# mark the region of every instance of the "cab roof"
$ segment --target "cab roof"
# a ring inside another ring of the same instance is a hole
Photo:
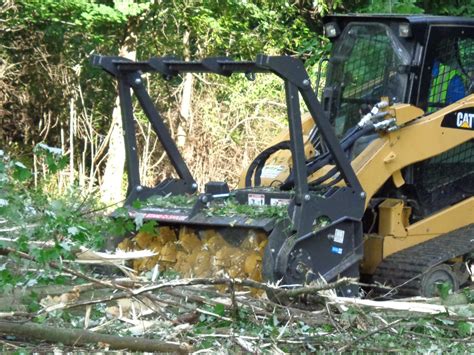
[[[424,42],[428,30],[430,26],[447,26],[474,27],[474,18],[467,17],[447,16],[425,15],[381,14],[336,14],[323,17],[323,23],[325,24],[329,22],[336,22],[341,29],[342,30],[349,22],[367,22],[371,23],[376,22],[383,23],[391,27],[397,26],[399,23],[408,22],[411,26],[413,36],[420,42]]]

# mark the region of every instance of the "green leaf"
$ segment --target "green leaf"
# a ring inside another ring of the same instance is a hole
[[[17,161],[14,165],[13,178],[18,181],[21,182],[28,180],[32,175],[32,174],[28,168],[21,163]]]
[[[150,221],[145,222],[139,230],[140,232],[144,232],[150,234],[155,234],[157,233],[156,229],[158,226],[158,225],[157,221],[152,220]]]
[[[462,322],[458,322],[457,327],[457,331],[460,336],[465,337],[472,335],[474,327],[474,323],[470,322],[460,321]]]
[[[448,297],[451,290],[451,286],[449,283],[445,282],[443,283],[438,283],[436,286],[438,290],[441,299],[446,300]]]
[[[214,313],[221,316],[224,316],[225,312],[225,306],[222,304],[216,304],[214,307]]]
[[[463,292],[467,299],[469,303],[474,303],[474,290],[468,289],[470,288],[465,288],[464,287]]]
[[[33,322],[37,323],[42,324],[47,320],[47,315],[45,314],[41,314],[43,315],[38,315],[37,317],[33,318]]]
[[[143,205],[143,203],[139,200],[135,200],[134,202],[133,200],[132,207],[135,209],[140,209]]]

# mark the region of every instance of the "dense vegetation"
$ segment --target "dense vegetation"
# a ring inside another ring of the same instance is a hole
[[[215,55],[227,55],[237,59],[250,59],[260,52],[296,55],[304,59],[311,75],[315,75],[316,65],[320,57],[328,48],[328,41],[322,36],[321,17],[332,12],[385,12],[465,15],[474,14],[474,6],[469,0],[447,1],[373,1],[367,0],[335,1],[249,1],[227,0],[194,1],[172,0],[140,1],[128,0],[102,1],[6,0],[0,8],[0,140],[3,150],[21,157],[21,161],[41,176],[42,168],[34,162],[32,152],[36,145],[42,142],[61,149],[68,157],[68,168],[60,176],[57,187],[61,190],[76,184],[89,193],[102,186],[102,192],[119,179],[121,174],[107,175],[107,165],[112,166],[114,160],[123,166],[123,146],[114,127],[121,124],[113,114],[116,94],[113,80],[90,66],[88,60],[90,53],[115,54],[136,58],[170,54],[189,59]],[[242,168],[247,165],[257,151],[267,144],[282,127],[283,108],[281,84],[277,78],[262,75],[254,83],[237,76],[229,80],[207,75],[190,75],[168,84],[154,77],[147,84],[198,181],[227,178],[234,185]],[[148,126],[138,113],[141,170],[148,185],[169,173],[169,166]],[[117,203],[118,195],[103,199]]]
[[[122,177],[124,156],[114,82],[105,74],[89,65],[89,54],[98,53],[146,59],[152,56],[170,54],[187,59],[224,55],[239,59],[250,59],[261,53],[294,55],[303,59],[311,75],[315,78],[318,60],[330,47],[322,33],[321,16],[336,12],[424,13],[474,16],[474,4],[469,0],[398,0],[384,1],[362,0],[247,0],[4,0],[0,5],[0,251],[9,256],[0,258],[0,289],[6,294],[16,289],[47,285],[76,285],[92,280],[63,271],[58,265],[69,265],[81,247],[99,248],[105,235],[120,234],[140,227],[120,217],[113,222],[102,214],[104,203],[120,205],[127,176]],[[324,314],[326,324],[310,323],[312,314],[288,313],[277,308],[273,314],[259,313],[264,306],[243,301],[238,312],[227,304],[215,302],[199,303],[200,292],[190,291],[199,310],[196,329],[183,329],[177,339],[170,336],[182,309],[167,313],[166,323],[156,334],[172,340],[192,339],[197,348],[218,349],[226,344],[240,350],[256,349],[270,339],[270,352],[277,345],[284,350],[305,351],[359,348],[369,350],[416,350],[416,343],[426,351],[438,351],[442,349],[467,350],[472,342],[472,307],[465,306],[453,318],[446,314],[435,317],[424,316],[391,315],[386,319],[370,318],[360,309]],[[225,179],[235,185],[241,171],[261,148],[268,144],[284,125],[283,92],[278,78],[263,76],[252,82],[238,76],[226,79],[208,75],[186,75],[170,82],[146,77],[148,86],[191,170],[199,182]],[[170,173],[171,169],[147,122],[137,114],[140,168],[146,184],[150,184]],[[45,313],[41,295],[27,293],[28,308],[21,311],[35,322],[60,326],[90,323],[99,326],[106,321],[107,311],[100,304],[87,316],[70,313],[67,308]],[[236,346],[223,334],[221,344],[209,335],[214,328],[230,329],[243,337]],[[380,345],[375,346],[370,338],[373,327],[380,330],[373,334]],[[112,327],[109,332],[131,333],[128,329]],[[156,275],[146,275],[146,282],[156,281]],[[158,275],[166,282],[174,275]],[[165,302],[175,296],[165,294]],[[472,293],[464,296],[472,303]]]

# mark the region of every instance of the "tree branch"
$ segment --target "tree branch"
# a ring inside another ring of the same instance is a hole
[[[58,328],[29,322],[23,323],[0,321],[0,333],[22,337],[28,339],[33,338],[41,340],[73,346],[88,344],[97,344],[102,343],[108,345],[110,349],[150,352],[176,352],[184,354],[192,351],[191,345],[184,343],[167,342],[150,339],[139,338],[128,336],[118,336],[98,333],[86,330]]]

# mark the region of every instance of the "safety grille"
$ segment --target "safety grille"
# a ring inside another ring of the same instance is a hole
[[[444,186],[463,179],[467,176],[471,176],[473,181],[474,181],[474,141],[471,140],[448,151],[418,164],[416,170],[418,177],[423,183],[423,187],[426,191],[431,192]],[[463,191],[463,186],[458,187]],[[474,183],[474,182],[470,182],[471,187]]]
[[[470,89],[471,82],[474,77],[474,40],[470,38],[465,39],[455,38],[447,38],[440,41],[436,49],[436,54],[432,66],[427,112],[431,113],[466,96]]]
[[[414,168],[414,173],[416,189],[421,204],[424,210],[425,216],[459,202],[468,197],[474,195],[474,139],[470,140],[446,152],[432,158],[416,164]]]
[[[379,102],[382,96],[387,96],[396,100],[402,100],[406,83],[406,75],[396,72],[402,62],[398,55],[394,41],[390,36],[388,28],[379,24],[353,24],[345,34],[339,47],[335,48],[329,69],[327,85],[335,88],[340,99],[335,99],[331,108],[336,134],[340,136],[357,123],[361,116],[367,112],[373,104]]]

